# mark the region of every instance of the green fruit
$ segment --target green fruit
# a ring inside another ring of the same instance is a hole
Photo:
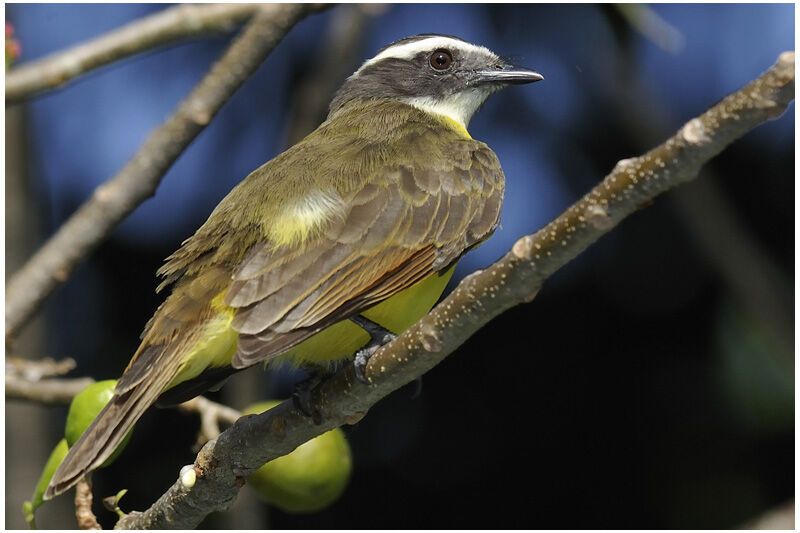
[[[106,380],[92,383],[74,397],[70,405],[65,430],[66,441],[71,448],[96,417],[111,398],[116,384],[116,380]],[[114,452],[100,467],[105,467],[111,464],[122,451],[130,439],[133,429],[132,428]]]
[[[284,511],[294,513],[309,513],[321,510],[336,501],[343,492],[349,480],[352,468],[352,460],[349,446],[341,429],[335,428],[301,445],[288,455],[277,458],[264,465],[248,478],[249,485],[254,488],[262,499]],[[263,412],[277,405],[281,401],[267,401],[255,404],[247,408],[242,414],[255,414]]]
[[[60,465],[67,453],[68,449],[68,444],[66,439],[62,439],[56,446],[51,453],[44,467],[34,491],[30,502],[24,502],[23,511],[29,526],[34,526],[34,512],[43,502],[43,495],[56,469]]]

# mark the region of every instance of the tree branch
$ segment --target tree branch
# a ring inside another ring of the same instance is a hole
[[[70,358],[59,360],[55,360],[48,357],[38,360],[30,360],[18,357],[7,355],[5,362],[5,367],[6,375],[10,374],[30,380],[38,380],[63,375],[76,368],[76,362]]]
[[[29,98],[41,92],[63,86],[75,78],[90,71],[116,61],[170,42],[208,33],[229,31],[252,15],[258,8],[258,4],[216,4],[194,5],[187,4],[165,9],[157,13],[137,20],[89,41],[12,69],[6,74],[6,106]]]
[[[197,482],[186,487],[179,480],[147,511],[131,513],[117,523],[117,528],[150,529],[195,527],[211,512],[228,508],[236,497],[242,479],[268,461],[288,453],[302,443],[339,425],[356,422],[380,399],[434,367],[484,325],[508,308],[533,299],[544,280],[632,213],[666,190],[694,178],[700,167],[734,141],[759,124],[782,114],[794,96],[794,52],[785,52],[768,72],[684,125],[672,138],[641,156],[620,161],[599,185],[541,230],[518,240],[507,254],[490,267],[466,277],[454,291],[414,326],[376,352],[365,369],[370,386],[356,380],[350,365],[313,391],[313,405],[322,417],[318,426],[287,401],[262,414],[243,417],[216,439],[207,443],[196,458]]]
[[[97,520],[92,510],[93,497],[90,473],[79,481],[76,487],[76,491],[74,500],[76,517],[79,529],[84,530],[98,530],[102,529]]]
[[[49,405],[68,405],[74,396],[79,393],[86,387],[95,381],[88,377],[69,379],[55,379],[31,380],[7,373],[5,379],[5,395],[6,399],[24,400]]]
[[[177,406],[179,409],[188,413],[198,413],[200,416],[201,424],[194,450],[196,452],[200,450],[205,443],[218,437],[220,433],[219,423],[222,422],[231,425],[242,416],[240,412],[228,406],[214,402],[202,396],[198,396]]]
[[[268,4],[260,7],[255,16],[203,79],[165,122],[151,134],[140,149],[116,176],[96,189],[91,198],[84,203],[9,281],[6,286],[6,338],[7,344],[53,290],[66,280],[78,264],[131,212],[142,202],[152,196],[166,171],[197,135],[201,132],[223,105],[257,68],[297,21],[321,7],[313,4]]]
[[[67,373],[76,366],[75,360],[69,358],[58,361],[50,358],[45,358],[38,361],[32,361],[17,357],[7,357],[5,367],[5,399],[25,400],[50,405],[60,405],[69,404],[73,397],[94,381],[92,378],[57,379],[50,379]]]

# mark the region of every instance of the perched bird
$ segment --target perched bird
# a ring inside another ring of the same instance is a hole
[[[486,144],[472,139],[466,129],[470,119],[490,94],[510,84],[535,82],[544,78],[532,70],[510,65],[488,49],[451,36],[428,34],[401,39],[383,48],[346,80],[331,102],[328,118],[303,140],[251,173],[220,202],[206,222],[171,255],[158,273],[165,278],[158,289],[171,285],[173,290],[145,327],[141,343],[118,382],[112,399],[72,448],[53,476],[44,498],[48,499],[67,490],[108,458],[135,422],[154,402],[178,403],[212,388],[231,373],[261,362],[281,360],[303,365],[324,364],[354,356],[406,329],[429,311],[441,294],[459,257],[492,234],[499,222],[505,178],[496,156]]]

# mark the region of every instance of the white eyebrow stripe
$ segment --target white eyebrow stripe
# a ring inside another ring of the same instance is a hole
[[[485,47],[476,45],[466,42],[442,36],[434,36],[403,44],[391,46],[371,59],[367,60],[358,70],[357,72],[375,63],[388,58],[411,59],[421,52],[431,51],[438,48],[443,48],[458,49],[466,51],[495,56],[495,54]]]

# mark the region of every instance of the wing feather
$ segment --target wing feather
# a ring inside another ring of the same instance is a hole
[[[472,142],[470,151],[454,150],[459,156],[457,166],[445,169],[403,167],[386,172],[348,201],[346,214],[326,229],[324,236],[310,248],[324,247],[327,251],[311,260],[295,254],[289,262],[303,263],[304,268],[293,268],[298,274],[292,279],[277,276],[268,280],[255,277],[241,281],[259,288],[252,294],[267,294],[264,298],[238,309],[232,325],[240,334],[239,347],[232,365],[241,368],[278,355],[324,328],[397,293],[450,264],[469,248],[487,237],[498,224],[503,190],[502,172],[492,152],[480,143]],[[233,305],[242,299],[232,298],[228,301]],[[240,290],[235,279],[231,290]],[[264,288],[274,283],[279,286],[270,290]],[[492,168],[484,168],[482,162],[488,162]]]
[[[274,323],[311,294],[322,283],[336,274],[341,265],[349,262],[358,257],[356,250],[348,246],[333,246],[326,252],[304,272],[302,276],[297,276],[264,298],[244,308],[239,308],[231,324],[234,329],[240,333],[248,334],[260,332]]]

